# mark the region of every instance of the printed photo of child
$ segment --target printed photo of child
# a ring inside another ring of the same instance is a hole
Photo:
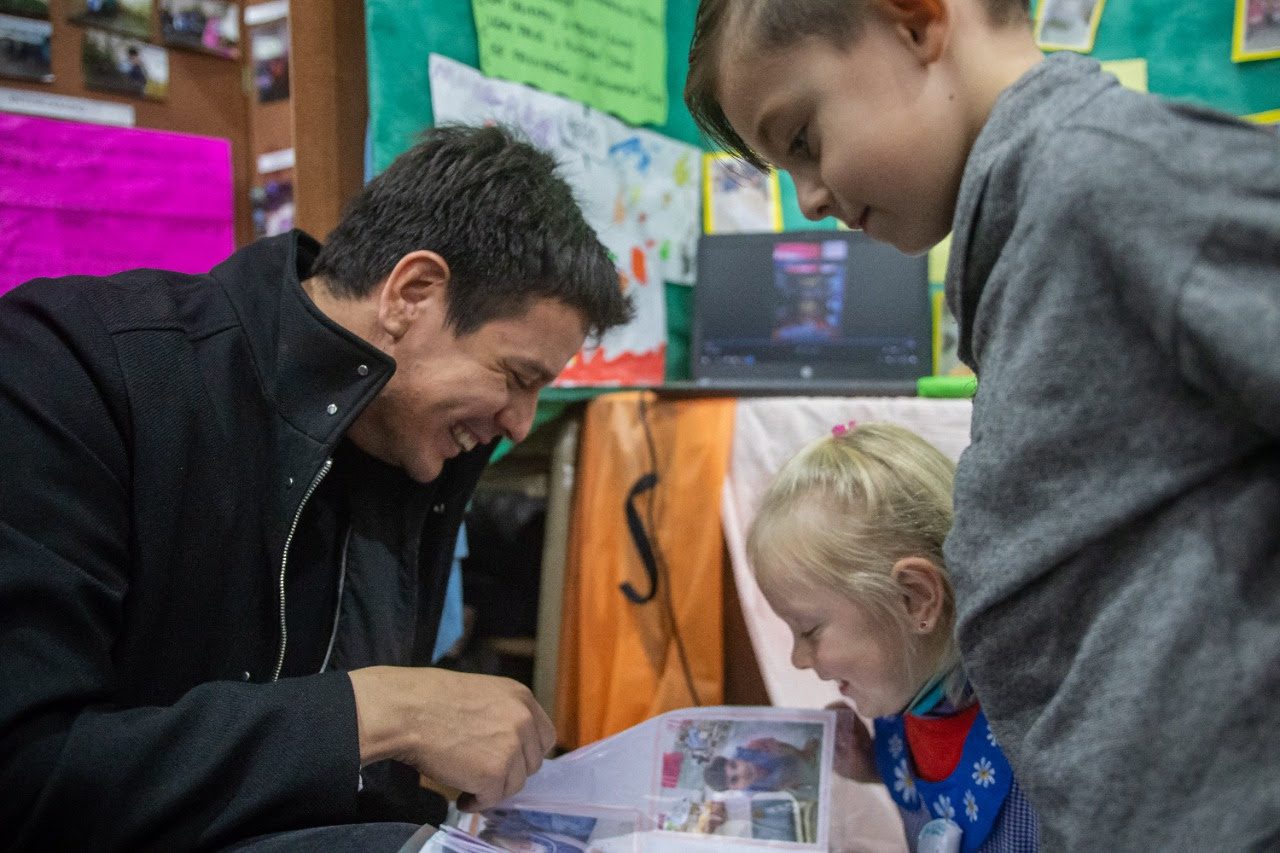
[[[701,719],[669,720],[662,738],[657,798],[662,807],[656,823],[661,830],[811,844],[817,840],[819,804],[824,783],[822,758],[824,728],[822,723],[752,719]]]

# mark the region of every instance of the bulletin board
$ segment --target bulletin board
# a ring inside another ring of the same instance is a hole
[[[1108,0],[1103,9],[1092,56],[1100,60],[1144,58],[1148,63],[1149,91],[1169,97],[1195,101],[1239,116],[1280,109],[1280,58],[1235,64],[1230,58],[1235,0]],[[369,96],[369,153],[373,171],[380,171],[432,123],[427,57],[433,51],[478,68],[478,47],[470,0],[366,0]],[[669,103],[667,123],[653,129],[685,142],[704,144],[681,98],[697,0],[667,0],[667,78]],[[689,288],[669,284],[666,289],[669,331],[667,379],[686,379],[692,294]],[[784,174],[782,181],[783,222],[786,229],[834,227],[834,222],[808,223],[798,209],[794,187]]]

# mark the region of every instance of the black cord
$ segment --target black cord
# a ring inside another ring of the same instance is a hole
[[[700,707],[702,703],[695,685],[687,652],[676,618],[669,580],[670,576],[656,537],[656,486],[659,481],[659,460],[650,425],[646,395],[642,393],[639,397],[639,416],[646,442],[650,464],[650,472],[640,479],[632,491],[631,498],[642,492],[647,493],[646,511],[648,531],[632,531],[643,559],[646,548],[650,552],[656,570],[649,599],[655,595],[659,597],[674,640],[686,685],[694,705]],[[631,585],[625,584],[623,590],[630,600],[635,600],[626,588]],[[668,582],[661,582],[665,576]]]

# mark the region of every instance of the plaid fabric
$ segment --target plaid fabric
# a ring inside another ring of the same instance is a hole
[[[1015,779],[991,833],[979,849],[979,853],[1033,853],[1039,849],[1039,838],[1038,819],[1031,805]]]

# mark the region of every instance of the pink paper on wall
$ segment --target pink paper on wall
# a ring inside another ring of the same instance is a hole
[[[230,146],[228,140],[156,131],[116,128],[0,113],[0,294],[31,278],[75,274],[103,275],[143,266],[186,272],[205,272],[228,256],[234,249],[233,198]]]

